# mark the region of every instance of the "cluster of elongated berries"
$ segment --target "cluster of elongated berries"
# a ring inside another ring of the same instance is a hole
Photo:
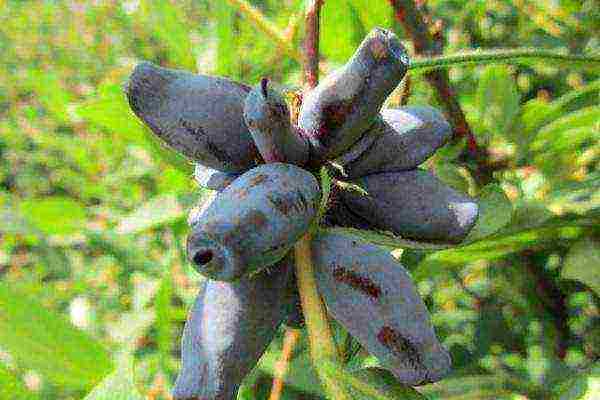
[[[126,87],[129,102],[136,115],[164,142],[196,163],[195,178],[201,185],[216,191],[211,199],[189,215],[191,230],[187,244],[189,259],[205,279],[186,324],[182,341],[182,367],[173,392],[175,399],[234,399],[244,377],[256,364],[282,323],[298,322],[298,294],[295,284],[292,247],[317,218],[321,192],[313,173],[321,165],[337,164],[330,205],[322,223],[390,232],[417,241],[457,243],[464,239],[476,221],[479,209],[475,201],[440,182],[435,176],[417,167],[450,139],[450,127],[437,110],[427,107],[381,109],[384,102],[405,75],[409,62],[407,53],[395,35],[381,28],[372,30],[346,65],[325,78],[315,89],[305,93],[296,122],[292,122],[285,98],[265,78],[253,88],[222,78],[191,74],[143,63],[136,67]],[[437,381],[450,371],[450,356],[437,339],[425,306],[404,267],[386,251],[355,236],[321,228],[313,237],[311,247],[318,288],[329,313],[400,381],[411,386]]]

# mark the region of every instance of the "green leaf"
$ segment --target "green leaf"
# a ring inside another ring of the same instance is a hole
[[[46,234],[54,234],[69,235],[84,229],[86,221],[86,211],[83,205],[70,198],[57,196],[37,199],[27,199],[22,201],[20,205],[20,213],[25,221]]]
[[[364,382],[368,382],[370,386],[382,393],[390,399],[411,400],[425,400],[426,398],[414,389],[398,382],[391,372],[381,368],[366,368],[354,372],[353,374]]]
[[[449,244],[442,244],[426,242],[422,242],[409,239],[406,239],[389,232],[366,230],[350,228],[333,227],[335,228],[328,228],[325,230],[332,233],[336,233],[348,235],[353,235],[363,240],[385,248],[394,249],[399,248],[422,249],[428,249],[432,250],[439,249],[445,249],[453,246]]]
[[[171,304],[171,300],[173,293],[173,284],[171,280],[171,276],[168,271],[164,275],[154,303],[155,308],[157,336],[157,343],[159,351],[161,364],[163,371],[169,371],[168,363],[172,352],[172,344],[174,343],[173,322],[173,308]]]
[[[490,130],[496,134],[504,134],[509,133],[519,112],[519,106],[520,98],[513,78],[506,67],[500,66],[488,66],[480,77],[476,97],[476,102],[479,108],[479,113],[480,119],[483,123]]]
[[[327,211],[331,189],[331,178],[328,173],[327,167],[322,167],[320,172],[321,184],[321,199],[317,221],[317,222],[321,220],[324,215]]]
[[[321,12],[322,16],[321,33],[321,37],[323,53],[328,59],[342,63],[346,62],[352,55],[366,34],[366,30],[361,20],[359,13],[349,0],[333,0],[325,2]]]
[[[68,106],[72,99],[71,95],[68,91],[64,89],[60,78],[55,72],[45,71],[34,69],[30,69],[26,84],[32,90],[36,93],[36,97],[42,104],[47,111],[59,122],[65,124],[69,124],[68,111]]]
[[[64,320],[62,316],[46,309],[38,302],[19,290],[15,289],[4,283],[0,283],[0,342],[3,348],[13,356],[19,365],[38,371],[50,381],[58,386],[75,389],[89,389],[103,378],[112,368],[111,356],[102,345]]]
[[[77,107],[77,114],[90,123],[117,134],[120,138],[124,138],[128,142],[137,144],[149,149],[156,159],[163,159],[172,165],[184,174],[188,176],[192,174],[193,168],[190,162],[182,155],[167,146],[150,131],[132,112],[120,85],[109,83],[100,86],[97,95],[92,99]]]
[[[557,387],[555,391],[558,395],[557,400],[597,400],[598,393],[600,393],[600,363],[596,363],[586,370],[578,373],[575,378],[568,380]]]
[[[492,260],[533,246],[540,247],[546,245],[551,246],[558,239],[572,239],[580,236],[584,227],[589,226],[594,226],[598,223],[597,218],[575,217],[549,219],[536,226],[510,226],[483,240],[476,241],[459,247],[437,251],[426,256],[412,272],[415,280],[419,280],[431,275],[440,270],[461,266],[466,263],[483,259]]]
[[[343,383],[351,393],[353,399],[362,400],[393,400],[397,399],[406,400],[423,400],[425,398],[415,390],[396,381],[392,374],[385,370],[378,368],[369,368],[351,372],[346,370],[341,366],[325,361],[319,367],[328,375],[337,381]]]
[[[435,174],[441,181],[460,192],[467,193],[469,189],[469,183],[467,179],[462,175],[457,166],[447,162],[441,162],[435,164],[434,171]]]
[[[540,149],[547,143],[551,142],[557,138],[561,133],[578,128],[585,127],[592,129],[596,126],[600,120],[600,106],[590,106],[567,114],[559,118],[540,129],[532,144],[532,149]]]
[[[142,400],[143,398],[135,387],[133,369],[129,357],[126,357],[127,361],[122,361],[121,366],[115,371],[109,375],[90,392],[83,400]]]
[[[130,109],[125,95],[121,86],[114,83],[109,83],[99,86],[97,93],[93,98],[80,105],[76,108],[77,115],[92,124],[116,133],[121,137],[130,142],[142,145],[147,145],[147,139],[143,126]]]
[[[308,351],[303,351],[291,360],[286,374],[284,378],[285,385],[290,386],[304,392],[310,393],[319,396],[324,396],[324,392],[319,381],[319,379],[313,367]],[[276,367],[282,353],[272,348],[263,355],[258,364],[257,368],[271,376],[275,376]]]
[[[600,261],[600,243],[590,238],[585,238],[572,246],[569,251],[565,259],[563,267],[561,271],[561,278],[577,280],[585,284],[595,291],[600,296],[600,275],[599,271]]]
[[[236,19],[236,9],[227,1],[214,2],[216,20],[217,24],[216,29],[217,41],[216,74],[227,76],[234,79],[240,78],[240,60],[238,56],[239,52],[238,47],[238,39],[236,35],[234,24]]]
[[[188,30],[188,26],[184,18],[184,12],[179,7],[177,2],[171,2],[167,0],[156,0],[152,1],[144,1],[139,8],[139,21],[144,23],[145,28],[149,29],[158,42],[166,48],[169,60],[174,65],[192,71],[196,71],[196,65]]]
[[[157,195],[151,199],[127,216],[122,219],[116,229],[117,233],[122,234],[132,234],[159,227],[165,225],[174,223],[183,220],[185,213],[176,196],[172,194]]]
[[[536,131],[546,124],[560,117],[565,109],[577,102],[590,96],[595,92],[600,91],[600,78],[576,90],[571,91],[550,103],[543,102],[538,99],[533,99],[524,104],[522,117],[526,132],[532,132]]]
[[[30,400],[36,399],[39,397],[28,390],[20,380],[0,362],[0,399],[7,399]]]
[[[509,394],[505,388],[508,384],[507,379],[501,375],[468,375],[451,378],[446,378],[432,385],[427,385],[419,389],[424,395],[433,399],[447,400],[448,399],[487,399],[496,398],[502,394]]]
[[[471,231],[464,242],[471,242],[484,238],[493,234],[508,224],[511,220],[513,212],[512,204],[501,187],[496,184],[489,184],[482,189],[478,200],[479,208],[479,215],[476,224]]]

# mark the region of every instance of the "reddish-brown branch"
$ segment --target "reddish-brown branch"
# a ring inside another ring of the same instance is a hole
[[[414,1],[412,0],[389,0],[390,3],[394,10],[395,16],[413,42],[415,53],[418,55],[429,56],[438,55],[442,53],[441,39],[441,35],[436,35],[436,38],[432,37],[429,27]],[[474,137],[466,119],[464,113],[450,84],[448,74],[446,70],[434,70],[425,74],[426,78],[436,91],[440,101],[444,108],[447,117],[452,124],[454,131],[456,137],[468,137],[469,149],[474,154],[477,150],[477,145]],[[440,28],[436,31],[441,32]]]
[[[305,39],[304,43],[305,51],[304,74],[305,82],[305,88],[309,89],[313,88],[317,85],[319,77],[319,25],[320,11],[323,4],[324,0],[309,0],[306,11],[305,22]]]

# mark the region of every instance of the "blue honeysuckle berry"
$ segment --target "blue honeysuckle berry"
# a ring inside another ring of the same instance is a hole
[[[182,367],[173,390],[173,397],[178,400],[189,399],[232,400],[247,373],[251,371],[272,340],[280,324],[285,321],[291,307],[295,305],[297,299],[293,294],[293,259],[291,255],[286,257],[269,271],[262,271],[252,278],[234,282],[224,282],[207,279],[202,282],[198,296],[186,322],[182,339]]]
[[[159,138],[172,148],[194,161],[215,169],[226,172],[239,172],[254,166],[259,153],[243,120],[243,101],[250,90],[248,86],[224,78],[193,74],[185,71],[167,69],[146,62],[138,65],[133,72],[125,88],[129,103],[133,111],[152,131]]]
[[[303,234],[307,231],[317,214],[321,194],[318,182],[312,174],[294,165],[281,163],[271,163],[258,166],[243,174],[217,195],[212,203],[194,224],[187,243],[188,256],[198,271],[213,279],[224,280],[235,280],[251,274],[280,260]]]
[[[413,386],[437,381],[449,372],[451,361],[448,353],[437,339],[426,307],[419,296],[409,275],[402,265],[388,252],[355,236],[332,233],[322,233],[312,241],[312,253],[318,287],[330,313],[340,323],[372,354],[403,383]]]
[[[478,218],[478,205],[473,199],[452,189],[427,172],[416,168],[449,140],[450,128],[439,112],[426,106],[381,110],[382,104],[406,73],[409,63],[406,52],[394,34],[378,27],[368,34],[348,63],[304,95],[296,124],[292,123],[285,99],[265,79],[253,88],[227,79],[166,69],[145,62],[134,70],[125,90],[134,113],[164,142],[197,163],[195,178],[200,185],[214,190],[211,201],[190,213],[191,232],[187,244],[188,257],[197,270],[208,278],[186,323],[182,347],[183,366],[174,389],[174,399],[233,399],[242,381],[264,351],[280,322],[301,322],[294,282],[290,248],[313,226],[322,193],[313,174],[319,166],[336,164],[342,172],[333,179],[332,194],[322,225],[337,225],[388,231],[417,241],[457,243],[464,239]],[[351,237],[319,231],[312,241],[318,288],[330,312],[357,340],[403,383],[415,385],[440,380],[450,369],[450,358],[437,339],[425,307],[403,267],[384,250]]]
[[[344,178],[351,179],[376,173],[391,172],[414,169],[424,162],[434,154],[436,150],[444,145],[450,140],[452,133],[451,127],[439,111],[431,107],[417,106],[410,106],[397,109],[385,109],[381,111],[380,116],[368,133],[346,153],[335,161],[343,167]],[[360,150],[353,150],[356,146]],[[365,149],[360,149],[361,145]]]
[[[303,135],[308,138],[311,144],[311,156],[317,159],[332,159],[344,152],[363,135],[374,122],[385,100],[398,85],[408,69],[408,57],[406,51],[394,33],[377,28],[368,34],[350,60],[341,68],[324,78],[318,85],[304,96],[298,119],[298,125]]]
[[[443,183],[432,174],[424,170],[414,169],[406,171],[379,173],[362,177],[349,181],[368,194],[364,195],[360,190],[340,188],[338,195],[349,209],[372,229],[392,232],[397,235],[410,239],[446,243],[460,243],[474,226],[478,216],[478,205],[476,201]]]
[[[290,112],[283,96],[270,85],[267,79],[263,78],[261,82],[253,88],[246,98],[244,108],[244,119],[265,162],[285,162],[297,165],[303,165],[308,161],[309,147],[307,140],[299,135],[297,128],[292,126]]]

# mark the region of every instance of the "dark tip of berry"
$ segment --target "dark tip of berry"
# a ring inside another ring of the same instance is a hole
[[[193,260],[194,263],[199,266],[203,266],[207,264],[212,260],[213,256],[213,252],[210,250],[201,250],[194,255]]]
[[[267,98],[267,94],[268,78],[265,78],[265,77],[261,79],[261,87],[262,93],[265,99]]]

